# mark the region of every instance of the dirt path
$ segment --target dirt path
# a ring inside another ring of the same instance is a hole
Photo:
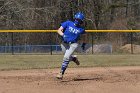
[[[25,70],[5,71],[0,71],[0,93],[140,93],[140,67],[135,67],[137,66],[133,67],[106,67],[86,68],[69,68],[63,80],[57,80],[55,77],[59,71],[59,69],[49,69],[29,70]]]

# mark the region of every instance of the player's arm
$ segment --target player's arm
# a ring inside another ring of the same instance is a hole
[[[61,36],[65,35],[64,34],[63,31],[63,27],[62,26],[58,29],[57,33]]]

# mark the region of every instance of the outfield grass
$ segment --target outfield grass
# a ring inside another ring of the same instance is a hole
[[[7,70],[24,69],[41,69],[52,68],[56,68],[61,66],[61,62],[63,57],[63,55],[0,55],[0,70]],[[87,67],[104,66],[140,66],[140,55],[78,55],[79,59],[81,63],[82,64],[78,67]],[[77,67],[72,61],[69,66],[70,67]]]

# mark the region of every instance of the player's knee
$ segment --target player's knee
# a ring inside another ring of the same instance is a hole
[[[68,56],[64,56],[63,60],[66,61],[70,61],[70,58]]]

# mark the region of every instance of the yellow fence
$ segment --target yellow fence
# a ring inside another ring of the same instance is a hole
[[[0,30],[0,34],[2,32],[57,32],[57,30]],[[140,32],[140,30],[86,30],[86,32]]]

